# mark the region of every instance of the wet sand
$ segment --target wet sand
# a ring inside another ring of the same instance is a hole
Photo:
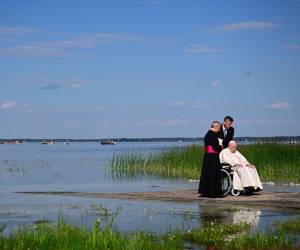
[[[268,207],[287,208],[300,209],[300,193],[280,192],[263,192],[255,194],[251,196],[243,196],[243,195],[236,197],[230,195],[224,198],[209,198],[199,197],[196,190],[175,190],[173,191],[143,192],[117,193],[86,192],[70,192],[54,191],[32,192],[15,192],[18,193],[36,195],[65,195],[70,196],[89,197],[111,199],[143,200],[175,201],[176,202],[189,202],[203,204],[214,204],[218,205],[223,204],[246,205],[253,206],[261,206]]]

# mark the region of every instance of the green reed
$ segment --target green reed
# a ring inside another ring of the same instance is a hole
[[[204,154],[203,146],[193,145],[183,148],[166,150],[159,153],[143,154],[130,153],[124,154],[119,154],[114,156],[110,164],[110,170],[114,178],[123,178],[140,177],[148,175],[160,176],[172,178],[179,178],[198,179],[200,174],[201,165]],[[238,149],[252,164],[256,165],[260,176],[263,181],[273,181],[281,183],[290,182],[300,183],[300,146],[298,145],[270,144],[258,144],[254,145],[241,145]]]
[[[300,233],[300,217],[299,215],[296,219],[292,220],[277,222],[275,222],[275,226],[277,230],[282,232],[286,234],[298,234],[299,237]]]
[[[299,234],[300,232],[298,227],[291,229],[285,225],[290,225],[293,221],[278,223],[273,229],[266,232],[261,232],[251,233],[251,225],[245,223],[228,225],[212,224],[205,227],[188,231],[171,231],[161,235],[152,234],[140,231],[127,234],[123,234],[117,231],[112,230],[111,226],[103,228],[100,227],[100,221],[96,221],[92,229],[88,231],[86,228],[73,226],[60,222],[56,225],[41,224],[35,228],[21,228],[7,236],[0,235],[0,250],[18,250],[37,249],[46,250],[54,249],[65,250],[69,249],[92,250],[100,249],[104,250],[108,249],[113,250],[138,250],[183,249],[201,247],[209,247],[212,249],[237,250],[258,249],[256,250],[279,249],[299,249]],[[285,232],[294,232],[293,236]],[[299,223],[300,217],[295,220]],[[286,228],[284,232],[282,228]]]

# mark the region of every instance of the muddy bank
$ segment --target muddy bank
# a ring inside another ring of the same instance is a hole
[[[216,199],[199,197],[196,190],[176,190],[172,191],[146,192],[117,193],[109,193],[87,192],[68,192],[54,191],[32,192],[15,192],[19,193],[37,195],[63,195],[74,196],[89,197],[111,199],[145,200],[173,201],[182,202],[189,202],[207,204],[233,204],[238,205],[261,206],[271,207],[300,209],[300,193],[270,192],[264,192],[250,196],[237,196],[239,197],[228,196],[224,198],[214,198]]]

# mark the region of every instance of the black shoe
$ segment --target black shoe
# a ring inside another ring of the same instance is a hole
[[[244,191],[245,189],[244,194],[248,196],[254,195],[253,194],[255,190],[254,187],[250,186],[251,187],[246,187],[245,186]]]

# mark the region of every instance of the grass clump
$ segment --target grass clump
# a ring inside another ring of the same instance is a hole
[[[146,154],[133,154],[129,153],[125,154],[115,155],[110,165],[110,169],[113,177],[118,178],[123,178],[140,177],[148,175],[160,176],[165,177],[174,178],[199,179],[201,165],[204,154],[203,146],[195,145],[194,145],[183,148],[166,150],[159,153]],[[299,169],[300,165],[300,146],[298,145],[270,144],[258,144],[254,145],[241,145],[238,149],[250,162],[256,166],[260,176],[263,181],[272,181],[280,183],[292,182],[296,183],[300,183],[300,173]]]
[[[61,223],[56,226],[45,224],[37,225],[35,229],[23,228],[11,233],[8,237],[0,234],[0,250],[26,250],[30,249],[35,250],[46,250],[50,249],[65,250],[69,249],[92,250],[100,249],[104,250],[108,249],[113,250],[147,250],[176,249],[180,250],[192,246],[194,250],[198,247],[208,247],[208,249],[233,250],[274,250],[285,249],[289,250],[296,249],[300,249],[297,239],[299,240],[299,228],[290,228],[292,221],[278,223],[273,230],[265,232],[258,232],[254,234],[250,233],[251,225],[242,223],[240,224],[222,225],[213,223],[206,227],[189,231],[179,231],[169,232],[163,235],[158,235],[142,232],[129,233],[125,235],[113,230],[111,225],[101,228],[99,219],[94,225],[92,230],[89,230]],[[292,238],[285,232],[297,232],[298,238]]]
[[[249,231],[251,227],[249,224],[244,224],[243,222],[243,224],[221,225],[212,225],[204,228],[198,229],[193,230],[189,232],[183,234],[183,239],[189,241],[196,243],[200,245],[211,246],[215,246],[218,248],[223,247],[227,244],[226,243],[227,238],[230,238],[230,236],[247,231]]]
[[[272,232],[270,233],[258,233],[254,235],[245,235],[235,238],[229,242],[226,246],[226,249],[231,250],[241,250],[245,249],[258,250],[280,250],[297,249],[292,244],[291,240],[287,238],[286,238],[284,234],[280,234],[277,232]]]
[[[288,233],[295,233],[300,235],[300,217],[299,215],[296,219],[288,221],[283,222],[279,222],[275,223],[276,229],[287,234]]]
[[[104,250],[108,249],[113,250],[128,250],[143,249],[147,250],[174,249],[182,249],[181,241],[165,239],[163,240],[155,236],[141,232],[134,233],[127,236],[121,234],[113,231],[109,228],[100,229],[99,224],[98,220],[91,231],[62,223],[61,223],[56,227],[44,225],[40,225],[35,229],[19,229],[17,232],[11,233],[8,237],[0,236],[0,250],[23,250],[27,249],[36,250],[41,249],[46,250],[50,249],[63,250],[71,249],[90,250],[94,250],[99,249]]]

